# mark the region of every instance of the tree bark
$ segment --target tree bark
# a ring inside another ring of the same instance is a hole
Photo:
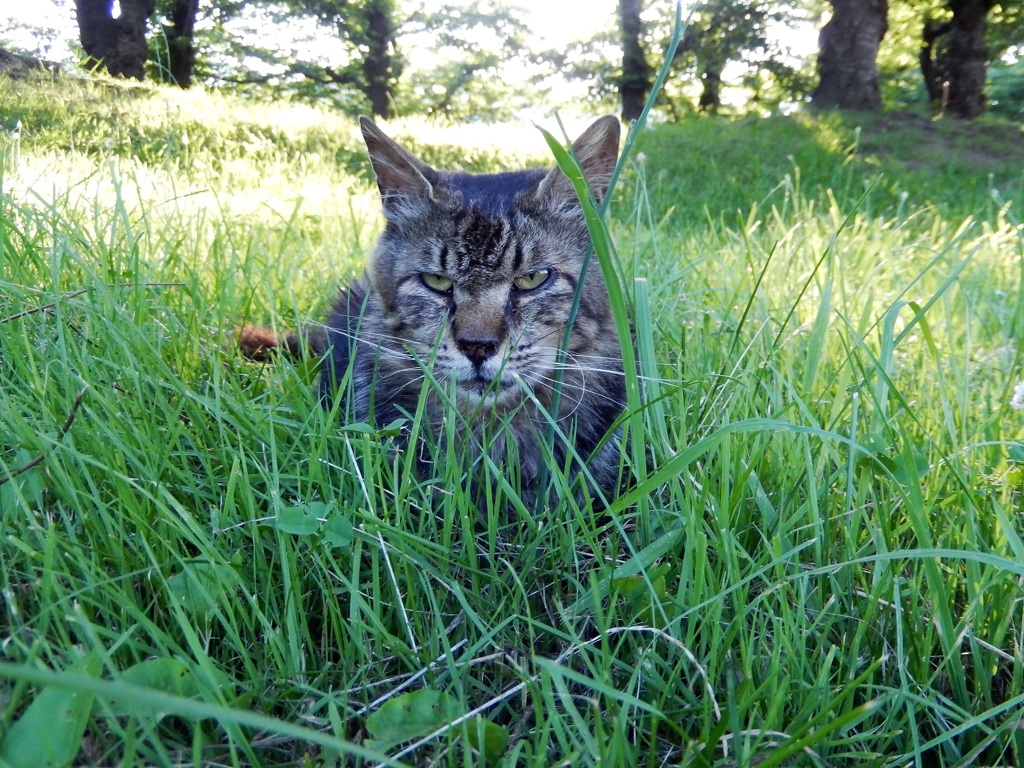
[[[830,0],[833,11],[832,17],[819,34],[818,76],[820,81],[812,96],[812,103],[815,107],[828,108],[877,110],[882,106],[877,64],[876,60],[880,44],[887,30],[888,0]]]
[[[698,103],[698,109],[703,112],[714,114],[718,112],[721,107],[721,99],[722,73],[727,63],[727,58],[709,53],[702,63],[703,73],[701,77],[702,90]]]
[[[90,67],[102,66],[113,76],[119,76],[143,80],[145,75],[145,66],[148,56],[146,30],[149,17],[154,13],[156,0],[120,0],[120,15],[115,19],[113,15],[113,0],[75,0],[75,4],[81,42],[87,56],[86,64]]]
[[[984,90],[987,71],[987,50],[985,37],[988,13],[995,4],[993,0],[950,0],[946,6],[953,14],[951,19],[941,23],[930,18],[925,21],[919,58],[922,74],[929,97],[937,114],[947,114],[964,119],[974,119],[984,112],[987,101]]]
[[[622,74],[618,83],[622,108],[622,121],[629,122],[638,119],[644,107],[651,85],[652,70],[645,56],[642,41],[643,30],[640,15],[642,11],[642,0],[619,0],[619,8],[620,30],[623,54]]]
[[[363,66],[365,79],[363,89],[364,93],[370,101],[373,114],[385,119],[390,117],[392,109],[392,88],[397,76],[395,69],[395,51],[397,30],[395,26],[393,4],[391,0],[372,0],[366,6],[367,51]]]
[[[192,83],[195,60],[195,51],[193,42],[194,28],[200,0],[174,0],[169,18],[170,23],[163,28],[168,42],[169,60],[169,75],[168,80],[182,88],[188,88]]]
[[[945,100],[946,90],[945,77],[942,71],[935,52],[939,41],[948,34],[952,26],[951,22],[941,23],[929,18],[925,21],[922,34],[922,43],[919,55],[919,62],[927,93],[930,101],[938,112]]]

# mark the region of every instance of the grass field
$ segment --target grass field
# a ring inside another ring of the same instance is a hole
[[[381,219],[353,121],[305,107],[62,80],[0,85],[0,474],[0,766],[72,765],[948,766],[1024,764],[1024,413],[1009,406],[1023,361],[1024,151],[1019,126],[984,121],[971,127],[906,115],[797,116],[745,121],[698,120],[644,131],[614,194],[609,222],[641,367],[643,400],[632,413],[634,487],[602,513],[566,501],[544,510],[478,512],[456,461],[421,479],[388,432],[332,422],[310,390],[317,361],[260,365],[239,359],[235,333],[247,321],[288,329],[321,318],[337,286],[358,273]],[[487,169],[551,162],[540,134],[531,128],[447,128],[410,123],[391,128],[437,164]]]

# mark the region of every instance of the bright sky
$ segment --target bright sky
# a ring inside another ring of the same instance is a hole
[[[517,5],[526,10],[525,18],[535,34],[553,47],[579,39],[586,39],[599,30],[613,25],[617,7],[617,0],[511,0],[511,4]]]

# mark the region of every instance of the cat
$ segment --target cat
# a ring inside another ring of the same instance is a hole
[[[559,168],[480,174],[435,170],[394,141],[365,116],[359,121],[381,196],[385,223],[363,276],[342,292],[324,327],[325,337],[312,338],[313,349],[331,350],[318,384],[323,403],[330,408],[344,388],[343,418],[385,425],[418,412],[424,380],[434,379],[422,410],[430,432],[438,433],[445,419],[457,414],[471,462],[485,454],[504,470],[518,475],[522,497],[533,498],[544,467],[543,448],[552,415],[557,426],[552,451],[557,464],[579,474],[584,462],[591,480],[608,498],[620,487],[621,440],[609,434],[625,407],[623,364],[606,288],[596,259],[585,273],[579,305],[563,356],[559,355],[590,241],[580,202],[568,177]],[[619,119],[608,115],[594,122],[572,146],[595,200],[605,197],[619,151]],[[252,351],[275,346],[272,337],[251,337]]]

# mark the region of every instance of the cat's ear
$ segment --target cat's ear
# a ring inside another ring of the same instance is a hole
[[[620,138],[620,123],[617,117],[608,114],[595,122],[573,143],[573,150],[595,199],[600,202],[606,194],[618,157]],[[556,166],[541,182],[536,193],[538,199],[553,203],[557,208],[568,204],[578,204],[575,190],[567,176]]]
[[[385,214],[389,213],[394,204],[404,201],[427,200],[433,197],[433,185],[429,179],[435,177],[436,173],[431,168],[389,137],[369,118],[362,115],[359,119],[362,134],[368,150],[369,156],[383,201]]]

